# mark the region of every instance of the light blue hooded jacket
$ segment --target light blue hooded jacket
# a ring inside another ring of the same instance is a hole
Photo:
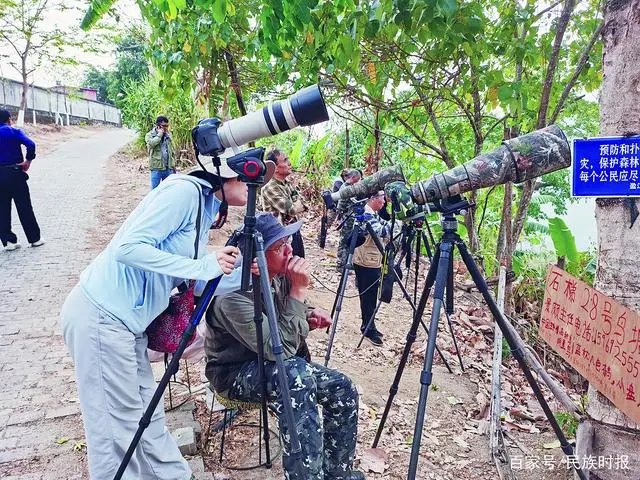
[[[215,255],[207,255],[208,232],[217,215],[221,203],[215,196],[210,184],[203,180],[190,176],[177,174],[169,177],[145,197],[124,222],[108,245],[81,274],[79,284],[85,294],[96,306],[107,314],[119,320],[134,334],[142,333],[147,327],[168,305],[171,291],[183,282],[190,279],[199,280],[195,293],[203,289],[207,281],[223,274]],[[216,291],[217,296],[237,290],[240,286],[241,268],[236,268],[231,274],[224,276]],[[193,259],[199,196],[202,200],[202,215],[197,259]]]

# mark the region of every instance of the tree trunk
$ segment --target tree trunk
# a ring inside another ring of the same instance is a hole
[[[23,127],[24,123],[24,117],[26,112],[27,106],[27,96],[29,87],[28,82],[27,70],[26,63],[26,53],[21,59],[22,86],[22,91],[20,105],[17,122],[16,123],[18,127]]]
[[[640,77],[640,0],[610,0],[605,4],[603,36],[603,82],[600,97],[600,120],[602,136],[620,135],[629,132],[640,133],[640,117],[636,114],[630,114],[630,108],[634,108],[638,101],[638,84]],[[640,310],[640,259],[632,254],[640,248],[640,222],[631,225],[629,212],[621,199],[598,199],[596,203],[596,217],[598,228],[598,265],[595,288],[635,310]],[[640,425],[621,412],[591,385],[588,392],[587,412],[591,418],[579,426],[577,438],[577,453],[581,456],[628,456],[628,469],[604,469],[590,472],[590,479],[611,480],[635,478],[640,470],[638,455],[640,448]]]
[[[536,124],[536,129],[541,129],[547,126],[547,117],[552,90],[560,52],[565,32],[570,20],[576,4],[575,0],[565,0],[562,12],[557,23],[552,52],[548,65],[540,101],[538,116]],[[528,209],[535,190],[538,179],[526,180],[523,185],[523,189],[518,208],[513,224],[512,241],[514,248],[518,243],[528,213]]]
[[[349,151],[350,145],[349,130],[348,125],[345,125],[345,154],[344,167],[345,169],[350,167],[350,158]]]
[[[369,175],[378,171],[382,154],[381,138],[379,120],[379,111],[376,109],[374,133],[374,143],[373,147],[370,147],[365,158],[366,167],[365,168],[365,175]]]

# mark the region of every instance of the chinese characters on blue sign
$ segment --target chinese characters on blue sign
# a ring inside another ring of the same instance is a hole
[[[627,138],[623,137],[609,137],[607,138],[598,138],[574,140],[573,151],[572,196],[614,197],[633,196],[640,196],[640,137]]]

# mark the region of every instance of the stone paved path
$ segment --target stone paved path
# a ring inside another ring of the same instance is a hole
[[[74,140],[58,146],[56,150],[35,160],[30,171],[30,186],[33,204],[46,244],[38,248],[26,248],[26,240],[14,209],[14,230],[24,248],[12,252],[0,251],[0,479],[62,479],[83,478],[86,449],[76,452],[73,447],[83,436],[72,363],[62,339],[58,316],[61,305],[82,270],[93,257],[86,232],[97,225],[95,211],[104,183],[104,172],[108,157],[133,138],[131,132],[121,129],[106,129],[89,138]]]

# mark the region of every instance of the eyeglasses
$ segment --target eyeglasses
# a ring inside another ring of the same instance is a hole
[[[271,246],[270,246],[268,250],[274,252],[278,253],[282,253],[283,250],[286,245],[291,245],[292,241],[292,237],[290,236],[277,243],[275,243]]]

